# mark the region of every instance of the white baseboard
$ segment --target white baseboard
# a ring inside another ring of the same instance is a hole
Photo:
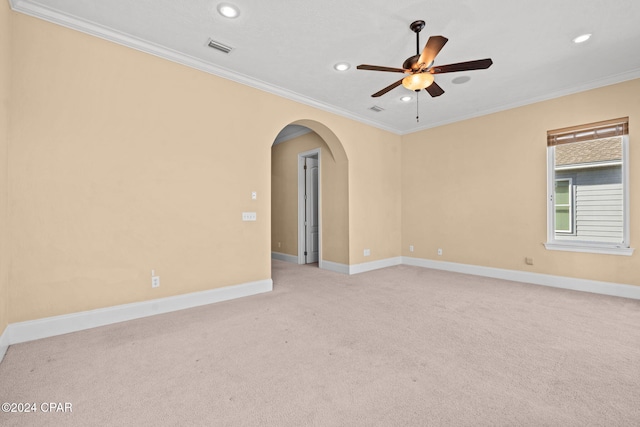
[[[350,267],[347,265],[323,260],[319,260],[318,265],[320,269],[322,269],[344,274],[350,274]],[[298,257],[293,255],[286,254],[275,252],[271,252],[271,258],[273,259],[291,263],[298,264]]]
[[[349,265],[334,262],[330,261],[322,260],[319,263],[319,267],[322,269],[331,271],[344,274],[349,274]]]
[[[350,265],[326,261],[321,261],[320,268],[339,273],[351,275],[352,274],[357,274],[370,271],[402,264],[402,257],[394,257],[365,263]]]
[[[0,363],[10,345],[135,319],[233,299],[271,291],[274,287],[271,279],[259,281],[205,291],[87,311],[10,324],[0,336]],[[350,265],[321,260],[321,268],[344,274],[356,274],[401,264],[468,274],[599,294],[640,300],[640,286],[558,276],[522,271],[512,270],[408,257],[396,257],[359,264]],[[277,259],[272,252],[272,258]]]
[[[7,331],[8,327],[7,327],[0,336],[0,362],[2,361],[10,344],[9,341],[9,335]]]
[[[287,254],[276,252],[272,252],[271,254],[271,258],[273,259],[297,264],[298,262],[298,257],[294,255]]]
[[[224,301],[271,291],[273,287],[272,279],[266,279],[237,285],[140,302],[45,318],[9,324],[0,339],[0,351],[5,346],[97,327],[150,316]]]
[[[530,272],[471,265],[440,261],[407,257],[402,257],[402,264],[462,273],[495,278],[566,289],[634,299],[640,299],[640,286],[567,277]]]
[[[319,260],[318,264],[318,268],[339,273],[344,274],[351,274],[349,265],[323,260]],[[298,257],[293,255],[286,254],[275,252],[271,252],[271,258],[273,259],[291,263],[298,264]]]
[[[349,274],[357,274],[370,271],[393,266],[401,265],[403,261],[402,257],[395,257],[358,264],[350,265],[349,268]]]

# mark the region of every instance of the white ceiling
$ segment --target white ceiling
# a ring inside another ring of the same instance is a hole
[[[9,0],[15,10],[70,27],[301,102],[401,134],[408,133],[567,94],[640,77],[640,1],[634,0],[451,0],[445,1],[375,0],[228,0],[240,8],[240,17],[233,19],[224,18],[216,12],[217,0]],[[420,123],[416,123],[416,102],[403,103],[400,96],[416,94],[400,86],[379,98],[369,96],[400,78],[401,74],[356,70],[361,63],[401,68],[404,60],[416,53],[415,35],[408,25],[419,18],[427,22],[421,34],[421,50],[430,35],[442,35],[450,39],[434,62],[439,65],[490,57],[494,63],[490,69],[437,75],[435,80],[445,91],[445,95],[433,99],[423,90],[419,96]],[[210,38],[234,48],[231,53],[225,54],[206,46]],[[571,40],[582,33],[593,33],[593,38],[584,44],[576,45]],[[350,63],[352,68],[345,72],[336,72],[332,66],[341,60]],[[466,84],[453,84],[452,79],[461,76],[471,77]],[[369,110],[374,105],[385,109],[379,113]]]

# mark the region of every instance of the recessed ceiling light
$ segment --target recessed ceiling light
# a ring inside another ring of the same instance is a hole
[[[240,12],[238,8],[234,5],[227,3],[220,3],[217,7],[218,12],[223,16],[229,18],[235,18],[239,16]]]
[[[404,96],[399,99],[404,102],[408,102],[412,100],[412,97],[410,96]]]
[[[341,62],[334,65],[334,69],[338,71],[345,71],[349,69],[351,65],[345,62]]]
[[[585,42],[591,38],[592,34],[583,34],[573,39],[573,42],[577,44]]]

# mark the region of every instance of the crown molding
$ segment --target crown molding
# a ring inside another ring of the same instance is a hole
[[[640,78],[640,67],[626,72],[597,79],[591,81],[583,84],[565,88],[554,92],[512,103],[503,105],[490,109],[481,110],[475,113],[457,117],[453,119],[432,123],[426,126],[415,128],[407,132],[400,131],[398,135],[405,135],[462,121],[521,107],[566,96],[604,87]]]
[[[9,0],[12,10],[106,40],[186,66],[287,99],[353,120],[373,127],[400,135],[402,131],[396,128],[384,125],[340,108],[313,99],[300,94],[230,70],[204,61],[200,59],[147,41],[130,35],[59,11],[27,0]]]
[[[306,105],[383,130],[399,135],[405,135],[491,114],[561,97],[640,78],[640,68],[611,76],[593,80],[584,84],[569,87],[547,94],[474,112],[474,113],[453,118],[406,130],[388,126],[329,104],[323,103],[300,94],[230,70],[179,52],[94,23],[27,0],[9,0],[12,10],[94,36],[192,68]]]

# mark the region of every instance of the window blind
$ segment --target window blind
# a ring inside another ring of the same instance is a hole
[[[597,139],[614,137],[628,134],[628,117],[593,123],[584,125],[565,128],[549,131],[547,133],[547,146],[554,146],[562,144],[579,142]]]

